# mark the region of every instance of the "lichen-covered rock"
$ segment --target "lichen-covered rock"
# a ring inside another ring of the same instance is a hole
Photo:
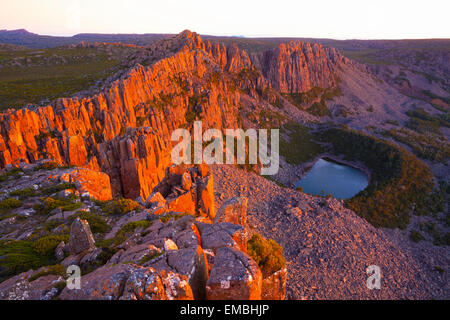
[[[201,223],[197,223],[198,228],[200,232],[201,238],[202,248],[211,250],[214,252],[223,247],[234,247],[246,252],[246,248],[247,242],[242,242],[241,234],[243,230],[242,226],[230,223],[224,222],[213,224]]]
[[[187,277],[171,271],[162,270],[158,273],[155,269],[148,267],[131,266],[135,269],[130,274],[125,284],[123,295],[120,299],[127,300],[192,300],[194,299],[192,291],[189,285]]]
[[[96,249],[95,242],[91,231],[88,222],[77,217],[72,224],[70,233],[69,244],[68,243],[70,253],[74,255],[84,252],[94,250]]]
[[[214,264],[211,271],[211,274],[208,280],[206,288],[207,300],[257,300],[261,299],[262,280],[262,275],[260,270],[256,263],[246,254],[234,248],[224,247],[217,251]]]
[[[158,272],[154,269],[149,267],[144,267],[133,264],[120,264],[116,265],[107,265],[99,268],[81,277],[81,289],[70,289],[66,287],[60,294],[60,298],[66,300],[116,300],[120,299],[125,300],[170,300],[181,299],[179,300],[193,299],[193,295],[186,276],[181,275],[170,271],[162,271]]]
[[[31,269],[30,271],[20,274],[0,283],[0,300],[50,300],[58,294],[59,290],[55,286],[58,282],[63,281],[62,277],[55,275],[46,275],[30,282],[29,281],[30,276],[34,273]]]

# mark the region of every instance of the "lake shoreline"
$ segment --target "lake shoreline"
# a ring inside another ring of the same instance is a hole
[[[290,172],[288,181],[284,181],[284,185],[285,184],[292,188],[296,189],[296,182],[302,179],[309,170],[313,167],[315,163],[321,159],[339,164],[348,166],[361,171],[367,176],[368,184],[369,186],[371,182],[371,171],[363,163],[356,161],[352,161],[344,159],[344,155],[337,155],[329,153],[321,153],[312,160],[298,165],[289,165],[288,171]]]

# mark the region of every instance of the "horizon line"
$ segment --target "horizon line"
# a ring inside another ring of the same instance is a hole
[[[25,28],[19,28],[17,29],[0,29],[0,31],[12,32],[15,31],[25,31],[31,34],[42,36],[70,38],[74,37],[78,35],[86,34],[109,35],[176,35],[186,30],[197,33],[201,36],[214,37],[220,38],[221,37],[241,39],[319,39],[324,40],[347,41],[394,41],[417,40],[450,40],[450,36],[449,38],[429,37],[431,38],[339,38],[319,37],[297,36],[272,36],[250,35],[219,35],[195,32],[188,29],[185,29],[177,33],[156,33],[152,32],[140,33],[122,33],[118,32],[114,33],[92,32],[81,32],[73,34],[43,34],[32,32]]]

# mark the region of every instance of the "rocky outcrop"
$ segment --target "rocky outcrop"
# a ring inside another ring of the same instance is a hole
[[[132,59],[137,65],[123,76],[113,81],[100,92],[89,97],[62,98],[45,107],[10,110],[0,115],[0,168],[23,161],[28,163],[44,158],[50,158],[61,164],[75,165],[107,173],[110,177],[113,196],[145,199],[162,178],[165,170],[170,164],[170,136],[174,129],[182,127],[189,128],[195,118],[201,119],[205,128],[237,128],[238,111],[242,93],[257,97],[271,86],[283,92],[304,92],[315,86],[328,87],[335,84],[337,66],[345,59],[334,50],[299,42],[284,43],[275,49],[250,56],[235,46],[205,42],[198,34],[185,31],[178,35],[154,44],[146,50],[139,50],[139,55]],[[205,182],[206,191],[211,181]],[[213,212],[203,212],[211,217]],[[143,67],[139,62],[151,65]],[[267,97],[271,102],[275,96]],[[203,194],[198,198],[203,202]]]
[[[314,87],[328,88],[337,84],[337,73],[339,65],[348,61],[345,57],[332,48],[326,48],[319,44],[313,44],[297,41],[292,41],[288,43],[282,43],[276,48],[252,55],[252,62],[261,72],[264,77],[268,80],[272,87],[283,93],[296,93],[309,91]]]
[[[0,284],[0,296],[4,299],[48,299],[57,297],[61,299],[134,299],[142,300],[167,299],[280,299],[284,298],[286,273],[276,271],[272,276],[263,278],[263,273],[257,263],[247,253],[247,238],[241,235],[247,234],[246,213],[247,198],[236,198],[225,202],[219,211],[218,221],[214,224],[214,193],[212,181],[210,188],[203,188],[212,177],[212,171],[206,166],[169,166],[164,177],[145,202],[148,208],[140,206],[120,216],[104,213],[95,201],[90,198],[74,195],[73,201],[83,202],[83,214],[92,222],[93,236],[88,222],[78,217],[72,222],[68,245],[61,241],[53,249],[57,264],[12,277],[19,285],[8,280]],[[64,269],[72,265],[77,265],[82,273],[80,289],[65,288]],[[32,169],[28,172],[44,178],[50,176],[59,181],[62,170],[66,174],[82,172],[89,169],[72,168],[68,169],[57,168],[42,172]],[[65,222],[48,232],[57,234],[63,231],[71,219],[65,214],[60,216],[58,223]],[[186,193],[193,196],[189,203],[193,212],[183,211]],[[203,194],[198,190],[208,190],[208,201],[195,199],[197,194]],[[29,181],[30,177],[24,175],[13,179],[18,183],[23,180]],[[39,220],[22,221],[23,225],[39,224]],[[99,248],[95,246],[94,236],[98,240]],[[7,237],[18,231],[10,230]],[[172,206],[178,203],[176,212]]]
[[[83,252],[95,250],[96,249],[95,245],[95,241],[89,226],[89,223],[85,220],[79,219],[81,218],[76,218],[72,224],[71,229],[69,241],[69,250],[71,254],[75,255]]]
[[[60,298],[66,300],[156,300],[193,299],[192,292],[185,276],[170,272],[163,271],[158,272],[151,268],[147,268],[132,264],[121,264],[114,266],[104,266],[88,274],[82,278],[81,289],[73,289],[65,288],[61,293]]]
[[[165,178],[158,184],[149,198],[145,201],[152,210],[154,214],[159,214],[165,211],[180,212],[198,216],[212,221],[215,216],[215,211],[213,185],[213,179],[212,174],[208,171],[207,166],[201,165],[196,166],[178,165],[172,165],[167,170]]]

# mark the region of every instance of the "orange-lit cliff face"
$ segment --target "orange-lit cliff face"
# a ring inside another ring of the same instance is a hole
[[[110,88],[91,97],[58,99],[51,105],[34,109],[21,109],[0,114],[1,127],[0,142],[0,167],[21,162],[32,162],[42,158],[51,158],[59,163],[81,166],[103,171],[110,175],[114,194],[132,198],[140,196],[145,199],[164,175],[164,171],[170,164],[170,133],[178,127],[189,127],[196,117],[202,120],[204,127],[219,128],[237,128],[238,108],[242,94],[255,95],[271,85],[283,92],[307,91],[313,86],[333,86],[336,66],[343,58],[334,51],[315,46],[291,43],[253,57],[254,65],[246,52],[232,46],[203,42],[199,35],[186,31],[169,40],[164,40],[164,51],[175,53],[158,61],[149,67],[138,65],[124,77],[112,83]],[[264,78],[255,66],[263,72]]]
[[[327,88],[336,85],[337,81],[337,69],[340,63],[346,63],[350,62],[333,48],[325,48],[319,44],[304,43],[299,41],[292,41],[288,43],[283,43],[274,49],[252,55],[252,61],[258,68],[273,87],[283,93],[294,93],[305,92],[315,87]]]

